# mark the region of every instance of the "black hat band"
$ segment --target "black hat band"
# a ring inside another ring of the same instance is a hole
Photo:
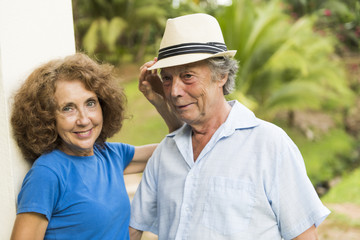
[[[184,54],[197,53],[209,53],[214,54],[227,51],[227,47],[224,43],[216,42],[209,42],[207,43],[189,43],[174,45],[169,47],[163,48],[159,50],[158,59],[159,60],[170,57]]]

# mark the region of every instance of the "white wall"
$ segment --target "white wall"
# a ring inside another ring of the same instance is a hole
[[[11,105],[11,98],[15,90],[19,87],[26,77],[36,66],[53,58],[67,55],[75,53],[75,46],[71,0],[0,0],[0,239],[9,239],[16,214],[16,200],[21,184],[23,178],[30,166],[23,159],[15,143],[12,138],[9,122]]]

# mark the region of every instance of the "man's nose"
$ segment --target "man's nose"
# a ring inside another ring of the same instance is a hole
[[[178,97],[183,96],[184,89],[183,91],[184,84],[179,77],[177,77],[173,78],[173,79],[171,91],[171,96],[174,97]]]

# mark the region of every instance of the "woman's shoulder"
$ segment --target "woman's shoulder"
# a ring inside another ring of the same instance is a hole
[[[53,151],[46,153],[42,154],[34,163],[32,167],[33,169],[36,168],[46,168],[50,170],[55,173],[66,172],[67,172],[70,167],[68,159],[64,156],[61,151],[57,150],[53,150]]]
[[[121,154],[134,151],[134,146],[129,144],[118,142],[105,142],[104,146],[102,147],[98,146],[97,145],[95,149],[100,152],[114,152],[118,154]]]
[[[134,146],[129,144],[116,142],[106,142],[104,146],[102,147],[96,147],[94,151],[95,155],[100,155],[102,159],[107,161],[114,162],[122,163],[123,166],[126,166],[132,159],[134,155],[135,150]]]

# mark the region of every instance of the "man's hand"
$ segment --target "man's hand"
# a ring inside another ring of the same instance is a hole
[[[163,88],[162,82],[160,78],[157,73],[156,69],[151,71],[147,70],[157,62],[157,58],[153,58],[155,59],[146,63],[140,68],[139,84],[138,87],[139,89],[148,100],[157,110],[161,116],[164,120],[169,129],[169,132],[172,132],[179,128],[183,125],[183,122],[177,117],[176,113],[172,111],[170,105],[169,105],[164,93]]]
[[[157,73],[157,69],[150,71],[149,72],[148,68],[155,64],[157,59],[155,57],[154,60],[146,63],[140,68],[139,85],[139,89],[148,100],[156,107],[160,106],[162,104],[166,101],[161,80]]]

